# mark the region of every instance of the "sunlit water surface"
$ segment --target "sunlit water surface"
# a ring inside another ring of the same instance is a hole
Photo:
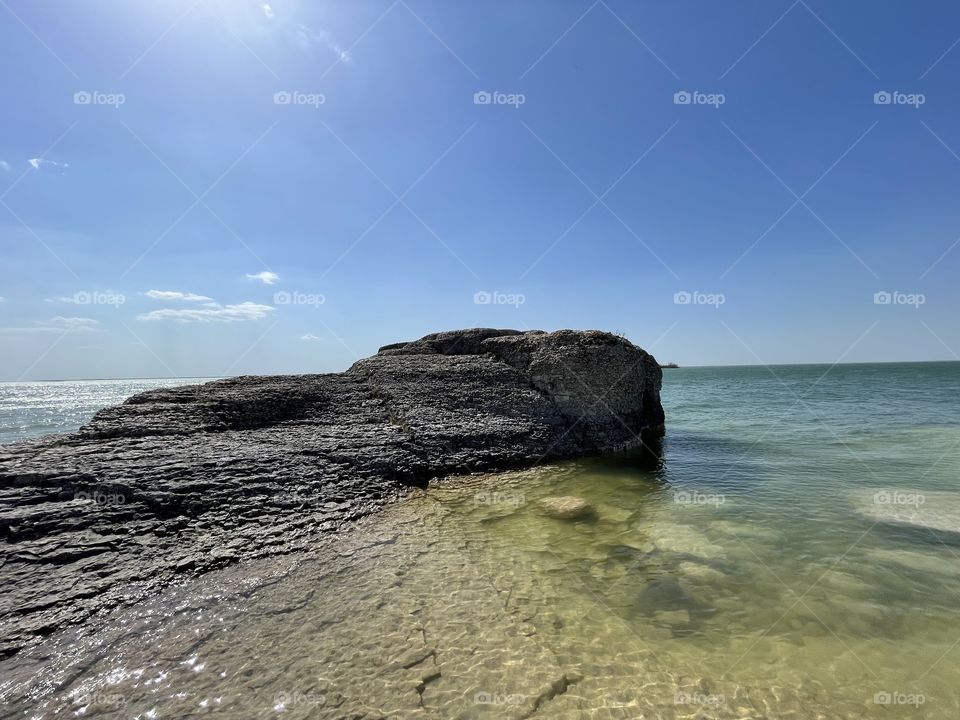
[[[667,370],[663,392],[669,427],[660,458],[579,461],[503,475],[451,481],[415,494],[343,537],[320,542],[314,554],[246,564],[172,590],[151,603],[104,618],[98,630],[53,636],[43,651],[0,665],[0,686],[15,717],[185,718],[209,714],[229,718],[951,718],[960,716],[958,600],[960,593],[960,363],[827,366]],[[576,495],[593,505],[594,515],[575,521],[548,518],[538,501],[554,495]]]
[[[95,412],[105,407],[118,404],[133,394],[159,388],[205,382],[201,379],[172,378],[168,379],[80,380],[41,382],[14,382],[0,383],[0,444],[47,434],[74,431],[91,419]]]

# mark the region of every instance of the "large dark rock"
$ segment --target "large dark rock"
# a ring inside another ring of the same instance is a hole
[[[633,448],[663,433],[664,414],[660,402],[661,369],[652,356],[621,337],[601,332],[553,332],[474,329],[434,334],[413,342],[390,345],[341,374],[245,377],[143,393],[102,411],[77,433],[0,447],[0,533],[4,540],[0,562],[0,656],[13,654],[32,640],[122,602],[135,601],[186,574],[196,574],[243,559],[306,548],[317,532],[329,532],[374,510],[409,487],[445,475],[528,466],[555,459]]]

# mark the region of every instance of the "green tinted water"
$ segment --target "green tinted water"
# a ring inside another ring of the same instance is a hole
[[[956,718],[960,713],[960,691],[955,682],[960,630],[957,613],[960,586],[960,364],[773,368],[694,369],[666,371],[664,393],[669,432],[658,457],[581,461],[512,474],[450,482],[421,492],[312,556],[250,565],[193,584],[116,617],[96,636],[54,638],[49,651],[72,659],[10,666],[9,698],[32,691],[26,717],[188,717],[210,713],[229,718],[287,717],[804,718]],[[592,504],[594,515],[576,521],[552,519],[542,510],[541,498],[574,495]]]

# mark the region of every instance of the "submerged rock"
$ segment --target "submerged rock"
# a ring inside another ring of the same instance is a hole
[[[433,334],[413,342],[390,345],[338,375],[250,376],[145,392],[100,412],[77,433],[0,446],[0,578],[5,591],[0,610],[0,657],[14,653],[32,640],[115,605],[144,598],[185,574],[199,574],[240,560],[309,548],[317,532],[329,532],[372,512],[406,489],[445,475],[531,466],[556,459],[633,448],[663,434],[664,413],[660,403],[661,371],[654,357],[619,336],[595,331],[521,332],[513,330],[475,329]]]
[[[695,580],[719,584],[728,580],[727,576],[722,572],[707,565],[690,561],[684,561],[679,564],[678,569],[682,576],[691,578]]]
[[[556,497],[550,497],[541,499],[539,504],[546,514],[551,517],[564,520],[579,519],[593,515],[594,511],[593,507],[586,501],[581,498],[570,496],[560,496]]]
[[[654,620],[671,625],[681,625],[690,623],[690,614],[688,610],[683,609],[677,610],[662,610],[654,613]]]

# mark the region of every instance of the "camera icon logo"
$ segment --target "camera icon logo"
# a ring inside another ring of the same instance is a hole
[[[87,91],[79,91],[73,94],[73,100],[74,104],[79,105],[88,105],[92,103],[93,98],[91,93]]]
[[[275,304],[280,305],[287,305],[291,304],[291,294],[286,291],[279,291],[274,294],[273,299]]]
[[[686,291],[679,291],[674,294],[673,299],[675,304],[682,305],[686,305],[690,304],[692,300],[692,294]]]
[[[874,294],[873,299],[874,304],[879,305],[888,305],[892,303],[892,293],[885,291],[879,291]]]
[[[492,303],[492,296],[490,292],[484,291],[479,291],[474,294],[474,303],[478,305],[487,305]]]
[[[879,91],[874,94],[874,104],[879,105],[887,105],[891,104],[893,98],[891,93],[887,91]]]
[[[273,94],[273,100],[274,104],[279,105],[287,105],[291,104],[292,100],[292,94],[288,91],[279,91]]]
[[[679,91],[674,93],[673,100],[674,104],[679,105],[687,105],[691,104],[692,100],[692,96],[690,92],[686,91]]]
[[[473,101],[475,105],[488,105],[492,104],[493,98],[491,93],[487,91],[479,91],[473,94]]]

